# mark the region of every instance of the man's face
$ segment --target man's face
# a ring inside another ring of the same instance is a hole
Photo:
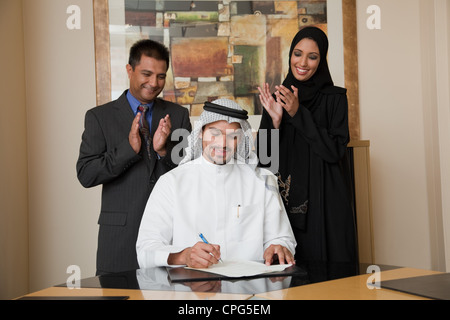
[[[242,132],[239,122],[229,123],[226,121],[222,120],[211,123],[205,126],[203,130],[202,137],[203,155],[208,161],[219,165],[226,164],[235,154]]]
[[[167,65],[165,61],[156,59],[142,55],[140,63],[136,65],[134,71],[130,64],[127,65],[127,71],[130,82],[130,91],[133,96],[143,104],[148,104],[156,98],[164,88],[166,77]]]

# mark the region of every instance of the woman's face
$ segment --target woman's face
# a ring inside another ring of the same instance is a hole
[[[310,79],[316,72],[318,68],[320,61],[320,54],[319,49],[317,44],[313,39],[305,38],[298,42],[293,51],[291,58],[291,70],[295,78],[300,81],[306,81]]]

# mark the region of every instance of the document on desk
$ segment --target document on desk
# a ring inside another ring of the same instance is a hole
[[[184,267],[187,269],[200,271],[212,273],[221,275],[227,277],[237,278],[242,277],[249,277],[264,274],[275,272],[280,272],[293,265],[292,264],[276,265],[272,265],[268,266],[263,263],[254,261],[243,261],[226,261],[213,265],[208,268],[196,268]]]

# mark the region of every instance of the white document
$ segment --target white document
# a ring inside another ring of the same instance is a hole
[[[223,261],[225,262],[213,265],[208,268],[194,268],[186,267],[184,268],[189,269],[218,274],[228,277],[246,277],[275,272],[280,272],[293,265],[292,264],[278,265],[272,265],[268,266],[263,263],[252,261]]]

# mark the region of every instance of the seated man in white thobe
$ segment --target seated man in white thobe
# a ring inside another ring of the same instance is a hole
[[[256,167],[257,160],[253,150],[253,139],[250,125],[247,120],[247,112],[234,102],[226,99],[219,99],[211,103],[207,102],[201,115],[188,139],[189,144],[186,150],[186,155],[177,168],[162,176],[157,182],[149,199],[141,223],[136,248],[140,268],[160,266],[181,265],[198,268],[205,268],[222,260],[243,260],[264,261],[268,266],[276,261],[282,264],[294,264],[294,254],[296,243],[290,224],[278,191],[276,177],[268,170]],[[199,237],[200,232],[209,242],[204,242]]]

